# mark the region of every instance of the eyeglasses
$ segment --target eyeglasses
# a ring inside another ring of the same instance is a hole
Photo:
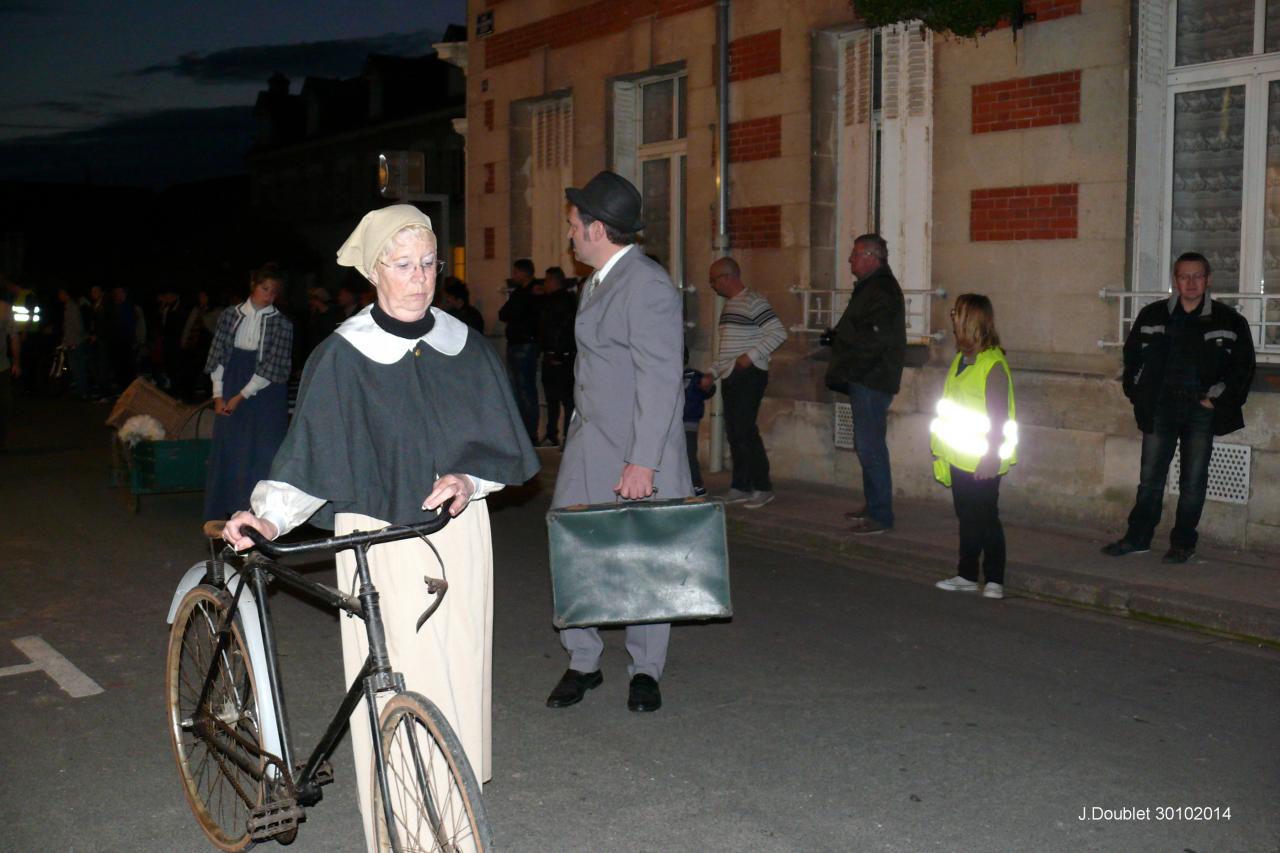
[[[410,278],[415,268],[420,269],[424,276],[443,274],[447,263],[443,260],[427,261],[417,264],[407,260],[401,260],[390,264],[380,260],[378,261],[390,269],[398,276],[402,278]]]

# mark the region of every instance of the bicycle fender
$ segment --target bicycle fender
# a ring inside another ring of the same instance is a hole
[[[256,601],[251,587],[246,584],[237,611],[237,617],[248,652],[255,679],[259,720],[265,751],[277,756],[283,755],[280,727],[275,712],[275,704],[270,684],[266,676],[268,669]],[[167,618],[167,623],[172,624],[181,601],[189,591],[203,582],[206,574],[206,562],[202,561],[192,566],[182,577],[175,592]],[[238,574],[227,565],[226,570],[227,587],[234,592],[241,582]]]

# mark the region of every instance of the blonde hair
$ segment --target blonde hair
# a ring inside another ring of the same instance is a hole
[[[982,294],[966,293],[959,296],[952,311],[956,341],[961,350],[971,349],[975,352],[981,352],[989,348],[1001,346],[1000,339],[996,330],[993,306],[989,298]]]

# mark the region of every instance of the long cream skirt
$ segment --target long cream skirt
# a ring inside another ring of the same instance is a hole
[[[491,778],[492,542],[486,501],[477,499],[438,533],[429,537],[441,555],[449,588],[439,609],[415,634],[415,622],[434,599],[427,591],[423,576],[440,577],[441,567],[428,547],[418,538],[375,546],[368,554],[371,577],[378,591],[392,669],[404,675],[406,688],[424,695],[438,706],[459,737],[470,764],[482,782]],[[367,707],[362,700],[350,718],[360,808],[368,852],[373,853],[372,786],[372,754]],[[348,683],[360,672],[369,650],[364,620],[340,617],[345,672]],[[387,522],[354,513],[338,513],[335,518],[335,535],[387,527]],[[338,586],[348,593],[359,594],[354,552],[348,551],[336,555]]]

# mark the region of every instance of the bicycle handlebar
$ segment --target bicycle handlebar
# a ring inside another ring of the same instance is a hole
[[[275,558],[292,555],[343,551],[364,545],[376,545],[434,533],[444,528],[452,517],[441,508],[435,518],[428,521],[407,525],[394,525],[375,531],[359,531],[344,535],[290,544],[278,544],[266,538],[255,528],[244,526],[240,529],[254,542],[254,549],[268,557]],[[211,538],[219,538],[226,522],[210,521],[204,525],[204,533]]]

